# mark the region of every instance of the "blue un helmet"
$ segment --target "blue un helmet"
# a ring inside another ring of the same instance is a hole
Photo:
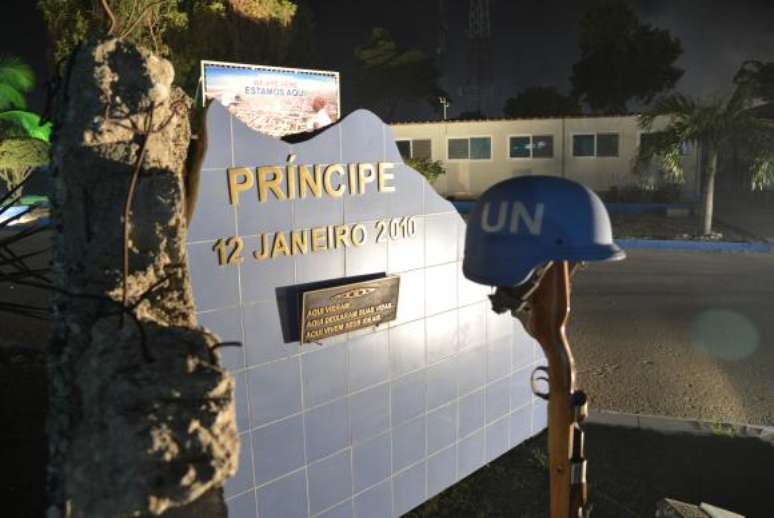
[[[536,269],[548,262],[557,260],[578,261],[619,260],[625,258],[625,252],[613,242],[610,220],[604,204],[594,192],[579,183],[555,176],[526,176],[509,179],[496,184],[482,194],[468,217],[463,266],[463,274],[473,282],[493,286],[517,286],[528,281]]]

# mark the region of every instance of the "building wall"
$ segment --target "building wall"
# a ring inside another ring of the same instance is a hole
[[[620,188],[635,185],[642,179],[632,171],[642,130],[638,127],[637,116],[551,118],[477,121],[447,121],[392,124],[396,140],[411,139],[432,139],[432,159],[442,161],[448,173],[433,184],[442,195],[466,194],[478,195],[497,182],[515,176],[540,174],[562,176],[580,182],[597,191],[605,191],[614,186]],[[573,157],[573,135],[589,133],[616,133],[619,137],[618,157]],[[521,135],[552,135],[554,152],[552,158],[509,158],[509,137]],[[447,142],[449,138],[491,136],[491,158],[487,160],[454,160],[447,157]],[[696,191],[697,149],[688,145],[683,161],[686,180],[683,190],[683,197],[692,197]],[[665,119],[656,122],[655,128],[662,127],[666,123]]]

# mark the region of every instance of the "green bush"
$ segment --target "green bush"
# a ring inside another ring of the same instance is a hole
[[[427,180],[431,184],[439,177],[447,173],[446,172],[441,161],[434,161],[424,158],[405,159],[405,164],[414,169],[424,176]]]
[[[611,187],[608,191],[598,193],[604,201],[610,203],[672,203],[680,200],[681,188],[681,184],[671,183],[662,183],[655,185],[631,185],[620,188],[616,186]]]

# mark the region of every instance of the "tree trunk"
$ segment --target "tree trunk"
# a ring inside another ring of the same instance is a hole
[[[708,154],[708,162],[706,172],[706,177],[704,189],[703,212],[702,235],[710,235],[712,231],[713,214],[714,206],[714,196],[715,178],[717,170],[718,152],[716,146],[710,146]]]
[[[66,518],[158,515],[188,505],[187,516],[226,516],[221,483],[235,472],[238,449],[232,377],[219,366],[211,348],[218,338],[197,327],[195,308],[188,273],[183,168],[190,139],[189,98],[171,85],[174,74],[171,64],[148,51],[115,39],[83,47],[70,61],[56,101],[54,144],[52,148],[52,217],[55,224],[53,272],[56,291],[52,303],[53,332],[47,353],[49,380],[49,415],[48,518]]]

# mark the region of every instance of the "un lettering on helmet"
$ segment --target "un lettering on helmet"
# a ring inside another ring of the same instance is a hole
[[[485,202],[481,211],[481,227],[483,231],[490,233],[501,232],[508,224],[508,232],[516,234],[522,233],[522,228],[532,235],[537,236],[541,234],[544,214],[544,203],[537,203],[532,213],[522,202],[516,201],[510,202],[502,201],[497,205],[496,214],[493,219],[491,214],[492,202]]]

